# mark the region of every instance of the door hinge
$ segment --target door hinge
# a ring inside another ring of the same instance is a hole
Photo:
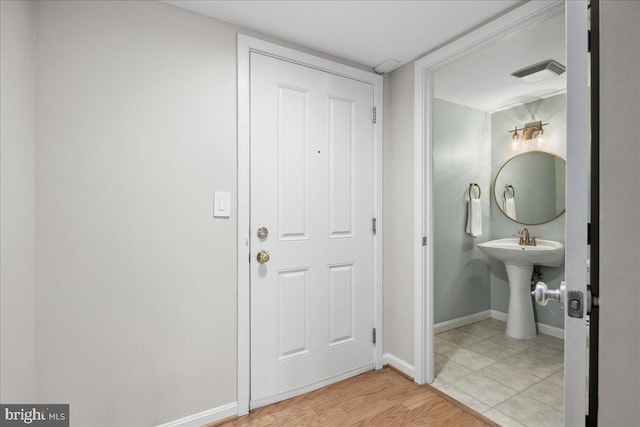
[[[422,246],[427,246],[428,242],[428,238],[425,236],[426,237],[422,237]]]
[[[374,125],[376,122],[377,124],[377,109],[374,105],[373,110],[373,112],[372,117]]]
[[[373,344],[376,344],[377,340],[376,335],[376,328],[373,328],[372,333],[372,340]]]
[[[372,218],[372,231],[374,235],[377,233],[377,220],[376,218]]]

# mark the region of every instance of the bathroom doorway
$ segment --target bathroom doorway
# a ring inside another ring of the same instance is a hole
[[[571,425],[584,422],[586,410],[586,313],[581,305],[576,312],[581,318],[568,318],[556,302],[534,307],[529,295],[532,284],[544,281],[550,292],[538,288],[540,301],[554,297],[564,281],[586,288],[576,277],[585,276],[588,210],[587,106],[587,45],[571,35],[587,33],[587,2],[540,4],[532,1],[478,30],[476,36],[451,45],[417,62],[416,70],[416,118],[416,148],[423,167],[416,174],[417,195],[424,194],[422,204],[416,202],[416,227],[423,232],[425,246],[416,247],[416,261],[423,265],[416,279],[416,296],[425,310],[416,316],[415,353],[416,381],[427,382],[501,424]],[[481,247],[502,239],[528,255],[534,246],[558,245],[560,258],[527,260],[528,268],[520,268],[523,260],[506,259]],[[571,219],[564,212],[571,207]],[[566,46],[572,46],[568,58]]]

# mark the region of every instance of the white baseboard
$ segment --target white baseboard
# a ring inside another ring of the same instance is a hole
[[[492,310],[487,310],[470,315],[453,319],[435,324],[434,327],[434,334],[436,334],[468,325],[484,320],[488,319],[492,317]]]
[[[409,377],[414,378],[414,366],[389,353],[383,354],[383,365],[389,365],[403,373]]]
[[[233,402],[228,404],[224,405],[205,411],[188,416],[166,423],[162,424],[156,427],[198,427],[230,417],[237,415],[237,402]]]
[[[551,336],[562,339],[564,339],[564,329],[540,323],[537,323],[538,331],[543,334]]]
[[[562,339],[564,339],[564,329],[537,322],[536,324],[537,326],[538,332],[547,335]],[[499,320],[506,322],[507,318],[507,313],[500,312],[495,310],[491,310],[491,318]]]
[[[491,312],[491,318],[505,322],[507,321],[507,313],[502,312],[495,310],[490,310]]]

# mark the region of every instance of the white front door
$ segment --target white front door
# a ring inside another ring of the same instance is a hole
[[[251,173],[250,183],[251,311],[251,404],[253,408],[294,396],[374,368],[373,326],[373,240],[372,219],[374,215],[373,136],[373,89],[372,85],[257,53],[250,53]]]

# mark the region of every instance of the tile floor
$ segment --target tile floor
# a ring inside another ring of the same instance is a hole
[[[510,338],[505,335],[505,322],[494,319],[489,319],[477,323],[437,334],[435,338],[435,379],[433,386],[503,426],[537,426],[550,427],[563,425],[563,363],[564,343],[561,339],[541,334],[534,338],[523,340]]]

